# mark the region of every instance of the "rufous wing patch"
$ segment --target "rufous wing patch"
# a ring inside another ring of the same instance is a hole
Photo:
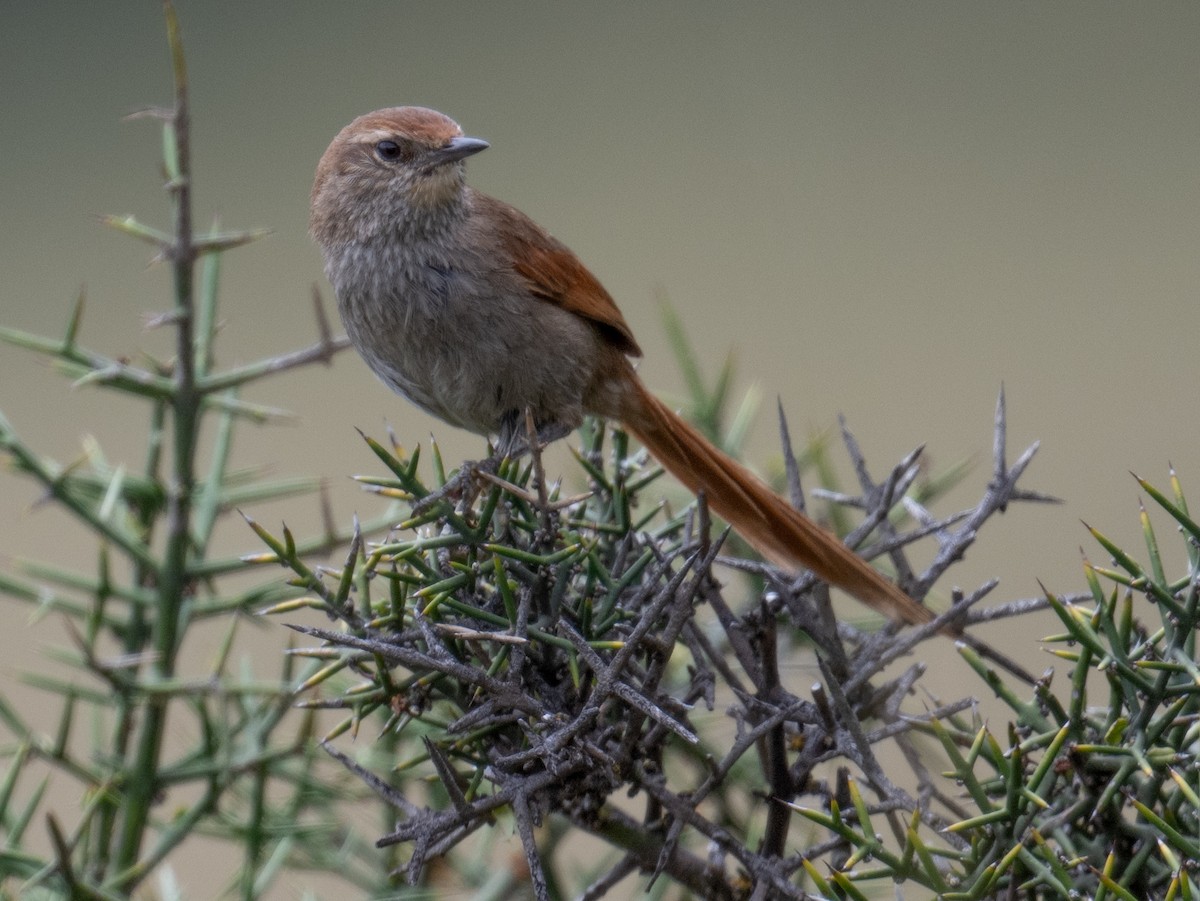
[[[534,295],[597,324],[614,342],[621,351],[630,356],[641,356],[641,350],[611,295],[579,260],[571,250],[551,236],[515,208],[482,194],[476,193],[477,202],[487,205],[492,213],[505,222],[498,231],[513,261],[514,269],[527,280]]]

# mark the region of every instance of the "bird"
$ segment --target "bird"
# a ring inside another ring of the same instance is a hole
[[[516,208],[467,185],[465,160],[490,147],[487,141],[466,135],[453,118],[419,105],[380,109],[355,118],[334,137],[318,163],[311,192],[310,233],[321,249],[347,336],[371,369],[390,388],[444,422],[513,445],[531,415],[540,443],[567,436],[590,414],[621,423],[656,460],[767,559],[789,569],[805,568],[894,621],[921,625],[935,618],[932,611],[903,592],[839,539],[782,498],[752,472],[718,448],[646,387],[632,362],[643,353],[612,296],[567,246]]]

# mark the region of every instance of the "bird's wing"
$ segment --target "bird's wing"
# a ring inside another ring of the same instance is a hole
[[[501,225],[497,232],[513,262],[514,270],[527,281],[532,294],[594,323],[628,356],[641,356],[641,351],[628,325],[610,294],[580,261],[571,250],[514,207],[475,191],[472,201],[479,207],[484,207]]]

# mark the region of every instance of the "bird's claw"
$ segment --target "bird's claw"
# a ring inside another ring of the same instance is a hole
[[[495,474],[504,458],[494,455],[480,461],[464,461],[456,473],[452,476],[440,487],[421,498],[412,505],[412,516],[418,516],[426,512],[441,501],[450,500],[457,502],[468,496],[472,501],[480,488],[481,474]]]

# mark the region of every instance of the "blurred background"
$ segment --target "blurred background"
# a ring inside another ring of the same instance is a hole
[[[714,372],[729,350],[737,355],[741,388],[757,386],[765,401],[747,457],[762,469],[778,458],[773,409],[779,395],[798,439],[830,431],[843,412],[879,476],[913,446],[926,443],[933,470],[974,457],[975,473],[939,513],[974,500],[989,475],[993,407],[1002,384],[1008,393],[1010,458],[1036,439],[1043,443],[1024,485],[1064,498],[1062,507],[1017,507],[989,527],[956,575],[964,589],[999,576],[998,600],[1082,589],[1079,548],[1105,563],[1080,519],[1138,552],[1137,491],[1130,469],[1166,488],[1169,460],[1200,504],[1200,421],[1197,417],[1196,304],[1200,274],[1200,6],[1188,0],[1142,4],[769,3],[543,4],[178,2],[192,80],[196,220],[274,229],[271,238],[225,257],[219,362],[232,365],[313,341],[310,286],[325,285],[318,251],[306,235],[308,193],[315,164],[331,137],[355,115],[383,105],[424,104],[444,111],[493,146],[468,164],[471,182],[523,209],[571,246],[616,297],[646,353],[642,376],[668,399],[683,396],[655,298],[668,296]],[[81,284],[88,298],[81,339],[109,355],[170,354],[166,335],[143,330],[145,316],[170,307],[167,270],[150,265],[148,249],[97,224],[109,212],[167,226],[156,124],[120,121],[124,113],[169,100],[169,67],[160,7],[150,0],[98,4],[7,1],[0,12],[0,322],[29,331],[60,335]],[[449,460],[482,456],[482,441],[439,424],[391,395],[349,352],[333,364],[258,385],[250,399],[290,408],[298,418],[284,430],[243,431],[241,463],[271,462],[278,473],[327,475],[336,517],[379,510],[346,476],[377,468],[353,429],[381,435],[386,422],[411,446],[435,432]],[[110,397],[48,375],[37,357],[0,346],[0,408],[29,443],[67,461],[93,436],[109,459],[141,465],[143,421]],[[0,472],[0,567],[21,556],[92,560],[30,484]],[[0,606],[6,676],[28,665],[63,633],[6,600]],[[262,519],[316,526],[312,507],[253,511]],[[1023,639],[1056,630],[1045,620],[1016,627]],[[1031,648],[1026,656],[1039,670],[1050,659]],[[258,549],[250,533],[232,548]]]

